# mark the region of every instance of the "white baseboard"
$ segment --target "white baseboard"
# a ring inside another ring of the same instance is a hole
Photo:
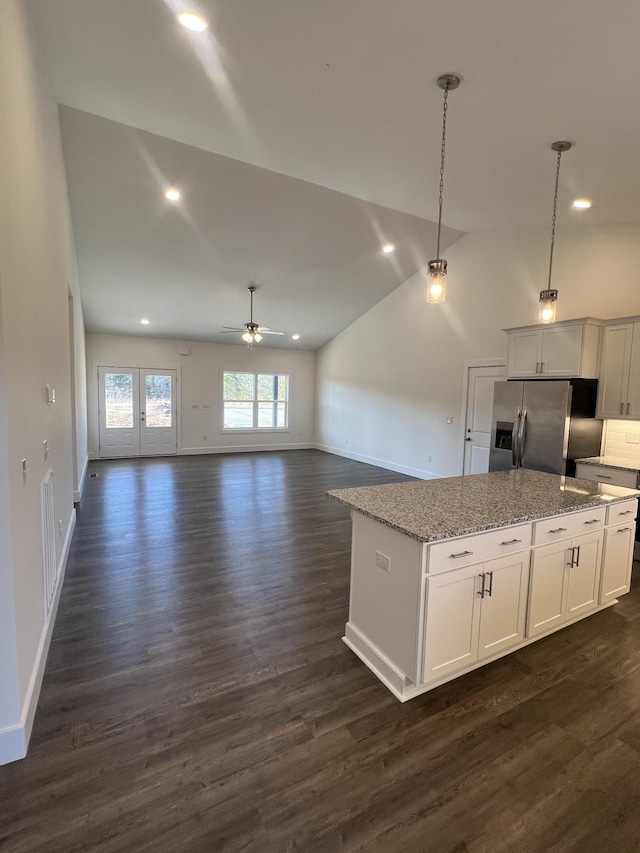
[[[74,503],[79,503],[81,500],[88,468],[89,457],[88,454],[85,458],[83,469],[80,478],[77,491],[74,491],[74,495],[73,499]]]
[[[71,515],[59,563],[58,580],[47,619],[43,626],[39,645],[22,710],[19,722],[13,726],[0,730],[0,765],[9,763],[24,758],[27,752],[41,687],[48,653],[64,579],[71,541],[76,521],[76,512],[73,508]]]
[[[385,460],[360,454],[349,452],[339,448],[317,443],[312,446],[318,450],[347,458],[386,469],[405,474],[421,479],[428,480],[442,478],[440,475],[421,469],[404,466]]]
[[[312,449],[316,446],[311,443],[301,443],[297,444],[288,444],[284,445],[280,444],[267,444],[236,446],[194,447],[196,448],[187,447],[179,449],[177,455],[196,455],[213,454],[236,453],[249,452]]]

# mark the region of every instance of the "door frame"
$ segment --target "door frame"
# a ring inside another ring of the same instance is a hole
[[[124,370],[131,368],[141,370],[171,370],[176,371],[176,455],[181,455],[182,441],[182,414],[181,391],[181,364],[163,364],[157,365],[146,361],[142,363],[138,360],[132,360],[124,366],[119,358],[110,363],[103,359],[99,362],[92,360],[90,377],[94,387],[91,394],[91,405],[90,420],[93,425],[93,450],[88,453],[88,458],[92,460],[100,460],[100,387],[98,371],[100,367],[111,367]],[[130,458],[148,458],[140,456]],[[87,402],[89,406],[89,394]]]
[[[497,357],[495,358],[472,359],[463,361],[463,377],[459,439],[459,447],[457,467],[460,476],[462,476],[464,471],[464,441],[466,434],[467,425],[466,421],[467,409],[467,400],[469,388],[470,368],[476,368],[489,367],[504,368],[506,378],[506,357]]]

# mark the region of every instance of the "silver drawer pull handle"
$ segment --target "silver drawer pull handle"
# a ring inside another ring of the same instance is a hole
[[[622,532],[626,532],[632,530],[632,528],[630,527],[624,527],[626,528],[619,529],[616,531],[620,533]]]
[[[566,532],[567,529],[565,528],[560,527],[556,529],[551,529],[548,531],[550,534],[554,534],[562,532]]]
[[[592,525],[600,522],[600,520],[598,519],[591,519],[593,520],[583,522],[586,525]]]
[[[598,474],[598,479],[612,479],[612,476],[610,475]]]
[[[450,554],[450,558],[455,559],[469,556],[473,554],[473,552],[466,550],[465,551],[455,554]]]
[[[634,512],[634,510],[628,510],[619,513],[620,516],[624,516],[635,513]]]
[[[499,545],[506,546],[507,546],[520,543],[522,540],[514,538],[514,539],[506,541],[502,541]]]

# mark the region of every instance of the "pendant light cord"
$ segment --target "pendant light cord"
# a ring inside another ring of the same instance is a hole
[[[445,152],[446,135],[447,103],[448,99],[449,85],[444,86],[443,109],[443,118],[442,127],[441,150],[440,174],[439,191],[439,208],[438,219],[437,238],[436,259],[440,259],[440,249],[441,229],[443,198],[444,174]]]
[[[552,268],[555,239],[556,219],[559,182],[560,164],[562,151],[557,151],[557,160],[553,208],[550,255],[548,283],[548,289],[551,289]]]

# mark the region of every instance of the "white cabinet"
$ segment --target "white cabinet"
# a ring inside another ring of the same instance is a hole
[[[577,462],[575,477],[585,479],[595,482],[599,482],[633,489],[637,489],[638,473],[634,471],[608,466],[597,465]]]
[[[574,377],[597,378],[601,322],[590,318],[545,326],[541,325],[504,330],[508,335],[507,378],[570,378]]]
[[[528,580],[529,550],[522,553],[430,576],[427,581],[425,620],[423,682],[428,682],[469,666],[480,660],[495,656],[523,642]]]
[[[597,416],[604,418],[640,419],[640,321],[629,321],[604,326],[599,376]]]
[[[527,637],[534,637],[549,631],[596,608],[601,564],[600,558],[603,535],[601,529],[534,549],[532,562],[527,619]]]
[[[610,528],[605,531],[602,572],[599,594],[599,603],[603,605],[630,591],[634,541],[635,524],[633,522],[622,526]]]

